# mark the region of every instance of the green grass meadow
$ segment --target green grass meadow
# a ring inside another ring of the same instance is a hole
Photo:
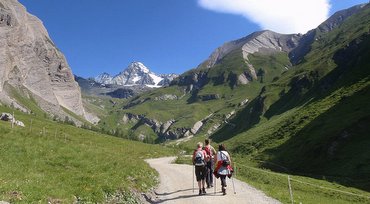
[[[114,202],[133,203],[137,202],[135,192],[145,192],[156,184],[156,172],[147,165],[143,159],[176,154],[173,150],[159,145],[149,145],[105,135],[64,124],[58,123],[41,118],[23,114],[15,111],[16,119],[25,122],[26,128],[18,127],[11,128],[11,123],[0,120],[0,200],[16,203],[65,203],[82,202],[101,203],[116,199],[120,199]],[[12,112],[12,110],[0,106],[0,112]]]
[[[236,178],[237,178],[251,185],[283,203],[292,203],[289,190],[288,175],[289,175],[293,199],[293,203],[312,204],[329,204],[333,203],[338,204],[365,203],[370,203],[370,193],[365,191],[331,182],[324,177],[317,179],[310,177],[300,176],[281,173],[277,173],[270,170],[258,168],[246,158],[235,156],[234,159],[234,168],[236,164]],[[237,190],[236,188],[237,193],[242,193]]]

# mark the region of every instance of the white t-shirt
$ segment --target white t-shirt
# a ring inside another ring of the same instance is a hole
[[[228,158],[229,161],[230,159],[230,157],[227,151],[218,151],[217,154],[217,161],[224,160],[226,160]]]
[[[229,162],[230,161],[230,157],[227,151],[218,151],[217,154],[217,161],[226,160],[228,158]],[[218,174],[221,175],[227,175],[231,174],[230,170],[226,167],[221,165],[219,169],[218,170]]]

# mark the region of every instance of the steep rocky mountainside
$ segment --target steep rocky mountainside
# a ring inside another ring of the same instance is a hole
[[[216,49],[207,60],[200,65],[199,68],[205,67],[210,68],[214,66],[218,63],[227,55],[233,51],[239,49],[241,49],[243,53],[243,57],[248,63],[248,55],[258,52],[262,54],[266,53],[277,52],[289,52],[297,46],[301,36],[300,34],[291,34],[289,35],[276,33],[272,31],[266,30],[253,33],[252,34],[240,39],[226,43],[222,46]]]
[[[7,104],[14,106],[27,112],[31,111],[27,103],[22,103],[20,98],[26,98],[30,101],[34,101],[40,107],[45,111],[53,115],[63,118],[67,116],[74,118],[66,112],[66,110],[91,121],[96,121],[93,116],[85,112],[82,102],[80,90],[78,84],[74,81],[74,77],[68,64],[64,56],[53,43],[41,21],[36,17],[28,13],[24,7],[16,0],[0,0],[0,88],[1,102]]]
[[[197,90],[211,82],[215,84],[229,83],[231,86],[244,85],[254,81],[260,80],[267,75],[271,80],[275,77],[280,76],[280,74],[288,69],[291,65],[288,55],[290,51],[297,47],[302,36],[299,34],[291,34],[289,35],[276,33],[272,31],[266,30],[253,33],[243,38],[229,42],[218,48],[211,54],[209,58],[199,65],[197,68],[179,76],[172,84],[183,86],[187,86],[189,90]],[[271,66],[270,62],[276,64]],[[275,59],[268,59],[270,58],[277,58]],[[264,60],[269,60],[265,62]]]

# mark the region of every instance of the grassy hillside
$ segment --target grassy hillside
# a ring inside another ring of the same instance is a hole
[[[68,125],[50,121],[38,116],[28,115],[15,111],[16,119],[25,122],[26,128],[16,127],[12,128],[9,122],[0,121],[0,166],[0,200],[8,201],[14,203],[34,203],[39,202],[44,203],[48,202],[55,203],[59,202],[70,203],[77,201],[99,203],[111,201],[115,202],[136,202],[137,192],[145,191],[156,184],[155,176],[156,172],[149,167],[142,159],[174,154],[173,151],[162,146],[149,145],[100,134]],[[13,110],[0,105],[0,112],[12,112]]]
[[[370,142],[370,94],[370,57],[370,10],[368,5],[364,11],[351,17],[338,28],[328,33],[321,33],[318,29],[315,41],[302,63],[292,67],[271,83],[264,86],[258,96],[240,111],[225,125],[210,137],[217,143],[225,143],[233,156],[238,168],[238,177],[285,203],[291,203],[288,187],[288,174],[292,178],[291,182],[293,191],[294,203],[370,203],[369,197],[370,187],[370,152],[369,148]],[[204,136],[193,138],[179,146],[191,152],[197,141],[203,141]]]
[[[258,97],[253,101],[231,121],[236,127],[226,126],[212,136],[217,142],[225,142],[236,153],[246,155],[251,159],[271,162],[286,168],[282,169],[265,163],[261,166],[280,171],[288,170],[292,173],[304,175],[317,175],[336,182],[370,191],[369,181],[370,175],[370,158],[369,145],[370,109],[369,105],[370,73],[369,67],[370,45],[370,9],[368,5],[362,12],[351,17],[340,26],[329,33],[323,33],[317,32],[316,40],[302,63],[293,67],[282,75],[279,79],[264,87]]]
[[[137,138],[143,135],[157,142],[161,142],[166,139],[156,132],[146,124],[141,121],[132,121],[129,123],[122,121],[123,115],[127,113],[138,115],[163,123],[172,120],[176,121],[170,126],[169,131],[178,132],[184,129],[191,129],[197,121],[202,121],[204,125],[196,134],[201,135],[208,134],[214,127],[222,124],[230,118],[230,113],[234,113],[244,108],[241,102],[247,100],[251,101],[259,94],[262,87],[273,80],[277,80],[282,73],[290,66],[289,59],[286,53],[277,52],[263,55],[256,54],[250,56],[251,62],[258,66],[258,79],[254,79],[247,84],[240,84],[237,78],[240,74],[251,72],[242,56],[241,50],[236,50],[226,55],[220,62],[210,69],[204,68],[191,70],[181,76],[182,80],[180,79],[174,82],[172,86],[153,90],[142,94],[129,100],[124,104],[115,108],[109,112],[108,116],[103,118],[99,125],[101,128],[113,130],[117,129],[118,135],[132,135],[132,138]],[[190,83],[195,84],[193,90],[189,90]],[[173,99],[160,99],[166,96],[171,96]],[[194,76],[198,76],[197,82],[189,82],[194,80]]]

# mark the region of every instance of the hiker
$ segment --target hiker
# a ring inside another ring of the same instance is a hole
[[[216,167],[214,171],[214,174],[216,177],[221,179],[221,183],[222,191],[223,195],[226,195],[226,188],[227,186],[226,181],[226,177],[227,175],[230,179],[231,178],[233,170],[231,166],[231,158],[224,145],[225,144],[220,144],[219,147],[217,154],[216,158],[215,156],[215,161]]]
[[[207,156],[206,173],[206,180],[207,188],[209,188],[213,187],[213,175],[214,159],[214,155],[216,155],[216,151],[210,143],[210,139],[205,139],[205,145],[204,149],[206,152]]]
[[[206,194],[205,187],[206,166],[206,156],[207,158],[206,152],[202,149],[203,145],[201,142],[198,142],[197,145],[197,149],[195,150],[194,151],[192,159],[193,163],[193,164],[195,167],[195,171],[196,179],[198,183],[199,191],[199,195]]]

